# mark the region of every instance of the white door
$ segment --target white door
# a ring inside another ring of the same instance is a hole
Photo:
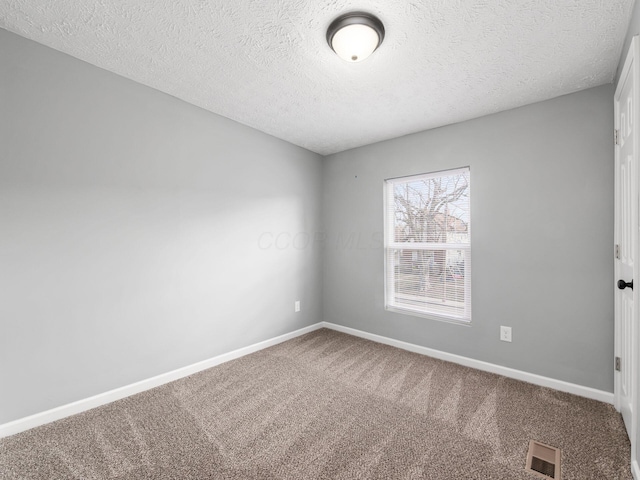
[[[615,242],[616,246],[615,265],[615,338],[616,361],[615,386],[616,406],[621,413],[632,443],[632,461],[636,461],[637,433],[636,377],[637,373],[637,322],[640,281],[637,274],[639,265],[638,250],[638,109],[636,104],[639,98],[638,91],[639,72],[638,63],[639,42],[638,37],[634,37],[614,97],[616,139],[615,154]]]

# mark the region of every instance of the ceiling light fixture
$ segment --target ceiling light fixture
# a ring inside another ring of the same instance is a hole
[[[378,18],[370,14],[361,12],[351,12],[343,15],[335,19],[330,25],[327,31],[327,41],[330,46],[340,58],[350,62],[358,62],[365,59],[378,48],[384,39],[385,31],[383,24]]]

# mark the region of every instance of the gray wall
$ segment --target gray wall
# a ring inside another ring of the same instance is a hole
[[[0,424],[103,392],[321,321],[320,249],[300,234],[293,245],[287,235],[320,230],[321,157],[0,29],[0,333]],[[302,300],[302,313],[293,313],[294,300]],[[272,240],[283,231],[277,249]]]
[[[612,252],[613,218],[613,86],[606,85],[529,106],[332,155],[324,160],[324,220],[325,232],[323,315],[327,321],[456,354],[611,392],[613,388],[613,265]],[[472,326],[463,326],[384,311],[382,230],[383,226],[383,179],[469,165],[471,169],[472,261]],[[499,325],[513,327],[513,343],[499,342]]]

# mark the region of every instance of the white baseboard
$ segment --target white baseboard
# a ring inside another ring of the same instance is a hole
[[[0,425],[0,438],[5,437],[79,413],[101,406],[106,404],[150,389],[193,374],[283,342],[318,329],[322,328],[322,324],[318,323],[313,325],[242,348],[181,368],[93,396],[10,422]]]
[[[634,480],[640,480],[640,467],[637,460],[633,460],[631,464],[631,469]]]
[[[437,350],[401,341],[382,336],[327,322],[322,322],[323,327],[402,349],[477,369],[493,373],[541,386],[546,387],[611,404],[614,404],[614,394],[596,389],[575,384],[490,363]]]
[[[320,322],[313,325],[245,347],[163,374],[39,413],[0,425],[0,438],[5,437],[79,413],[156,387],[277,344],[321,328],[327,328],[398,348],[512,378],[541,386],[547,387],[612,404],[615,396],[611,393],[505,367],[393,339],[327,322]],[[632,466],[636,480],[640,480],[640,471],[637,476],[638,464]]]

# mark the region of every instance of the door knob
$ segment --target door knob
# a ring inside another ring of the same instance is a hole
[[[623,279],[619,280],[617,284],[618,288],[622,290],[628,287],[633,290],[633,280],[632,280],[629,282],[625,282]]]

